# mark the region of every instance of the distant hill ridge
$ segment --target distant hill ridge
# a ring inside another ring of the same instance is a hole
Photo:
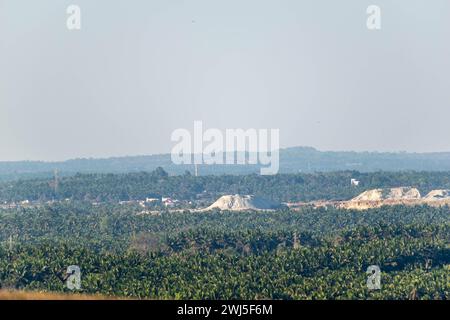
[[[381,152],[319,151],[310,147],[295,147],[280,150],[280,173],[295,173],[302,172],[306,173],[338,171],[343,170],[355,170],[361,172],[388,171],[450,171],[450,152],[428,153],[413,153],[399,152],[395,153]],[[52,176],[56,168],[60,175],[72,175],[76,173],[121,173],[145,171],[151,171],[161,166],[171,175],[183,174],[187,171],[194,172],[194,165],[174,165],[171,161],[170,153],[160,155],[116,157],[101,159],[76,159],[59,162],[30,161],[0,162],[0,180],[11,180],[19,178],[39,178]],[[256,165],[201,165],[199,169],[201,175],[222,174],[244,174],[259,173],[260,166]]]

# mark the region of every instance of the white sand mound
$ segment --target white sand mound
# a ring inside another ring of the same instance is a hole
[[[250,195],[240,196],[242,195],[225,195],[220,198],[210,206],[204,210],[206,211],[215,209],[235,211],[252,210],[272,210],[280,208],[281,206],[280,204],[269,200],[257,197]]]
[[[382,189],[375,189],[366,191],[351,200],[352,201],[373,201],[394,200],[400,200],[421,199],[420,193],[418,189],[409,187],[398,187],[400,188]]]
[[[450,190],[446,190],[440,189],[442,190],[434,190],[427,194],[424,198],[425,200],[429,200],[433,201],[438,200],[443,200],[450,199]]]
[[[352,201],[381,201],[383,198],[383,189],[374,189],[372,190],[368,190],[362,193],[356,197],[351,200]]]

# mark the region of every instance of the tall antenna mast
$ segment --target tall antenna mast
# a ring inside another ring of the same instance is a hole
[[[55,197],[58,191],[58,169],[55,169],[54,172],[54,189]]]
[[[199,173],[198,168],[198,164],[195,164],[195,176],[198,177]]]

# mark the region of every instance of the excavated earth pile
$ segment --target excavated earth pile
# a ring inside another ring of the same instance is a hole
[[[224,210],[235,211],[258,210],[273,210],[281,208],[281,204],[273,201],[250,195],[244,195],[246,196],[238,195],[225,195],[220,198],[210,206],[202,210],[203,211],[216,210],[214,209]]]

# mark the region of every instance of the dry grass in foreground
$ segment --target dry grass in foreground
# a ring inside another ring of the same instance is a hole
[[[100,295],[92,295],[61,293],[51,293],[47,292],[27,291],[4,290],[0,290],[0,300],[117,300],[121,298],[104,296]]]

